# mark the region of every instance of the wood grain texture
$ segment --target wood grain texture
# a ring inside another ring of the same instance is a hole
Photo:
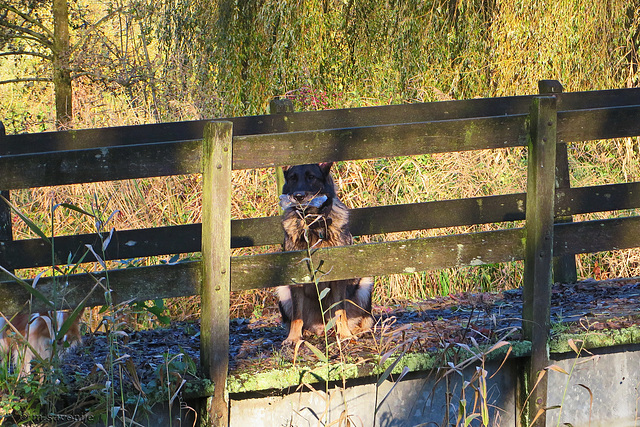
[[[469,118],[412,123],[379,125],[282,133],[267,133],[234,137],[233,169],[248,169],[328,161],[354,160],[470,150],[503,148],[526,145],[525,114],[516,115]],[[0,177],[0,188],[7,190],[55,185],[199,173],[202,163],[199,140],[183,139],[143,144],[32,153],[0,155],[0,169],[5,172]],[[559,140],[567,142],[640,135],[640,105],[613,108],[567,111],[560,114],[557,125]]]
[[[528,405],[528,419],[532,420],[540,411],[546,409],[547,393],[547,378],[546,374],[536,385],[538,376],[549,364],[548,343],[550,323],[553,248],[556,154],[557,108],[556,98],[552,96],[540,96],[533,99],[530,116],[530,135],[528,148],[527,198],[525,237],[526,237],[523,294],[523,327],[524,337],[532,342],[532,350],[528,365],[528,392],[531,396]],[[541,427],[545,426],[546,419],[543,411],[533,425]]]
[[[351,233],[355,236],[490,223],[520,221],[525,219],[526,193],[474,198],[354,209],[350,211]],[[123,259],[196,252],[201,252],[201,223],[134,230],[115,231],[104,255],[105,260]],[[640,183],[625,183],[588,187],[556,189],[555,216],[559,216],[627,209],[640,208]],[[231,220],[231,248],[282,244],[283,237],[280,217],[269,217]],[[6,268],[17,269],[51,265],[52,257],[50,244],[40,239],[21,240],[0,242],[0,264]],[[95,234],[56,237],[54,257],[59,264],[76,263],[86,254],[85,244],[91,244],[98,253],[102,240]],[[610,241],[611,247],[616,247],[618,238]],[[84,261],[93,261],[91,254],[87,254]]]
[[[410,274],[426,270],[450,267],[489,264],[523,259],[523,249],[522,228],[478,233],[396,241],[330,248],[323,248],[314,252],[314,265],[326,274],[322,280],[339,280],[358,277],[398,274]],[[310,283],[313,278],[305,260],[307,256],[306,250],[239,257],[232,258],[232,290],[240,290],[296,283]]]
[[[226,384],[228,369],[229,339],[229,310],[231,274],[230,270],[231,210],[231,169],[233,124],[229,122],[211,122],[205,126],[202,152],[203,156],[202,229],[202,274],[203,280],[201,288],[201,344],[200,348],[201,364],[206,375],[214,382],[215,388],[208,412],[210,421],[213,426],[228,426],[228,402],[226,394]]]
[[[290,130],[290,122],[286,115],[294,112],[293,102],[287,98],[273,98],[270,102],[269,106],[270,114],[282,119],[282,123],[281,128],[285,131]],[[282,189],[285,183],[284,172],[283,168],[280,166],[275,168],[276,180],[276,195],[282,194]],[[278,211],[281,216],[284,212],[281,206],[278,206]]]
[[[235,136],[285,132],[284,123],[290,131],[303,131],[323,129],[336,129],[402,123],[410,123],[467,118],[528,114],[532,96],[514,96],[385,106],[341,109],[307,112],[288,113],[281,117],[265,115],[220,119],[233,122]],[[144,144],[172,141],[201,140],[207,120],[114,127],[102,129],[90,129],[30,134],[9,135],[0,147],[0,156],[8,155]],[[594,109],[612,107],[639,105],[640,88],[561,93],[557,97],[559,111]]]
[[[385,274],[407,273],[404,268],[418,266],[426,269],[470,265],[474,265],[483,261],[490,263],[524,259],[524,229],[513,229],[485,233],[475,242],[467,235],[456,235],[416,240],[378,243],[371,243],[364,255],[349,255],[349,266],[344,266],[345,248],[327,248],[316,252],[316,259],[323,262],[323,269],[336,277],[349,278],[362,276],[372,259],[381,264],[384,258],[393,258],[388,267],[381,267],[379,271]],[[160,265],[108,271],[112,298],[116,304],[129,301],[143,301],[152,298],[169,298],[199,294],[202,281],[202,269],[199,261],[189,261],[171,265]],[[554,225],[554,254],[575,254],[640,247],[640,217],[629,217],[576,223],[558,224]],[[289,283],[293,279],[303,277],[309,273],[305,265],[299,263],[306,255],[306,251],[298,252],[282,252],[231,258],[231,290],[236,291],[266,287]],[[106,273],[74,274],[64,278],[64,299],[68,307],[74,307],[90,292],[97,282],[106,280]],[[20,310],[29,299],[29,294],[20,284],[13,282],[0,282],[0,304],[5,315],[13,314]],[[38,281],[37,288],[45,295],[52,295],[52,279],[44,277]],[[90,296],[86,306],[104,305],[104,294],[97,288]],[[413,261],[404,262],[400,257],[389,257],[390,251],[402,254],[413,253]],[[442,247],[446,248],[436,258],[428,255]],[[46,309],[38,301],[34,300],[34,310]],[[352,260],[361,257],[362,265],[351,264]],[[496,252],[491,245],[498,244],[503,248]],[[361,246],[352,246],[353,251],[359,251]],[[268,271],[272,280],[265,280],[270,276],[260,271]],[[286,267],[287,263],[299,264]],[[32,281],[25,281],[30,287]]]
[[[15,189],[129,179],[196,173],[201,173],[201,139],[124,146],[91,148],[75,150],[45,152],[20,155],[0,156],[0,170],[5,171],[0,177],[0,186],[10,190]]]
[[[553,278],[554,282],[573,283],[577,282],[577,273],[575,255],[567,255],[559,256],[555,255],[553,262]],[[558,141],[556,149],[556,193],[571,187],[570,172],[569,165],[567,143]],[[538,83],[539,89],[539,93],[543,95],[558,95],[562,93],[564,89],[561,83],[556,80],[543,80]],[[567,215],[555,217],[555,223],[565,223],[574,221],[571,215]]]
[[[0,246],[4,243],[9,242],[13,240],[10,206],[0,199]],[[5,139],[5,129],[4,124],[0,121],[0,146],[1,148]],[[0,190],[0,195],[9,201],[10,199],[10,192],[7,190]],[[7,279],[12,277],[1,271],[0,272],[0,280]],[[13,274],[13,269],[0,262],[0,265],[4,266]]]

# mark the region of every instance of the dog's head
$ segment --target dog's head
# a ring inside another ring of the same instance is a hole
[[[284,169],[285,182],[283,188],[283,193],[280,197],[280,205],[284,210],[293,209],[306,213],[315,214],[326,215],[330,212],[333,200],[336,196],[334,183],[330,173],[332,163],[322,163],[318,164],[309,164],[293,166]]]

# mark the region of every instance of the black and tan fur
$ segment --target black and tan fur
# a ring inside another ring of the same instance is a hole
[[[349,212],[345,205],[337,198],[335,185],[330,174],[331,163],[292,166],[285,170],[285,182],[280,202],[284,210],[282,223],[285,233],[284,250],[303,250],[310,248],[350,245],[354,242],[349,229]],[[330,288],[330,292],[322,299],[323,308],[333,307],[324,321],[328,323],[331,317],[335,317],[337,334],[340,339],[346,339],[361,331],[370,329],[373,324],[371,313],[371,298],[373,287],[373,278],[320,282],[319,292],[326,288]],[[302,339],[303,329],[319,335],[324,333],[324,326],[317,291],[315,284],[280,286],[278,292],[283,323],[288,331],[288,336],[282,344],[294,344]]]

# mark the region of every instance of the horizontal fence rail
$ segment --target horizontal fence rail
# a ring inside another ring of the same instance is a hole
[[[526,193],[513,194],[453,200],[354,209],[350,211],[352,235],[356,236],[472,225],[525,220]],[[95,261],[93,255],[87,252],[86,245],[91,245],[104,260],[132,259],[152,256],[199,252],[201,247],[201,224],[184,225],[120,231],[115,231],[106,250],[102,253],[102,240],[96,233],[55,237],[54,258],[59,265],[77,263],[82,258],[86,263]],[[625,183],[588,187],[569,188],[556,193],[555,211],[558,216],[640,208],[640,183]],[[52,265],[52,246],[41,238],[20,240],[0,242],[0,265],[11,270]],[[283,237],[279,216],[236,220],[231,222],[231,248],[281,244]]]
[[[552,264],[576,266],[572,255],[640,247],[640,215],[575,223],[573,215],[640,209],[640,182],[571,188],[566,143],[640,136],[640,88],[563,94],[560,82],[544,81],[540,83],[541,95],[293,113],[290,105],[280,105],[278,114],[211,121],[197,121],[0,137],[0,190],[8,196],[8,190],[60,185],[187,174],[203,173],[203,223],[113,232],[104,251],[106,235],[88,234],[55,237],[53,246],[42,239],[12,240],[10,231],[0,239],[0,265],[7,270],[95,262],[93,251],[103,260],[128,260],[153,256],[202,252],[202,260],[88,273],[40,277],[34,280],[0,282],[1,313],[10,315],[26,309],[42,310],[102,305],[108,292],[115,304],[199,294],[203,297],[201,361],[207,375],[216,385],[209,414],[215,425],[226,425],[228,404],[224,385],[227,377],[229,292],[269,288],[288,284],[394,274],[410,274],[449,267],[475,266],[524,260],[523,311],[523,335],[533,343],[527,369],[529,386],[538,371],[547,367]],[[264,253],[230,257],[231,249],[280,244],[283,238],[279,217],[230,220],[231,171],[316,162],[370,159],[526,146],[528,158],[527,195],[523,193],[355,209],[351,210],[351,230],[357,236],[486,224],[509,223],[497,230],[378,242],[314,250],[313,256],[307,251]],[[529,415],[546,408],[546,383],[525,391],[531,397]],[[544,425],[544,413],[534,423]]]
[[[291,113],[230,119],[234,128],[233,169],[240,169],[319,161],[385,157],[477,149],[525,146],[528,129],[528,109],[533,96],[525,96],[299,113]],[[205,122],[198,121],[1,137],[0,146],[0,189],[9,189],[201,172],[201,138]],[[425,229],[525,220],[526,194],[512,194],[477,198],[357,209],[351,211],[353,234],[357,236]],[[557,135],[560,142],[632,136],[640,134],[640,88],[592,92],[557,94]],[[201,251],[201,224],[118,231],[104,253],[97,251],[103,241],[95,234],[56,237],[54,262],[64,264],[95,260],[85,245],[90,245],[107,260],[127,259]],[[640,182],[584,188],[559,188],[556,194],[555,217],[611,210],[640,208]],[[9,270],[52,265],[51,247],[40,239],[0,241],[0,264]],[[231,246],[235,248],[279,244],[283,238],[278,217],[233,220],[231,226]],[[567,239],[555,250],[568,254],[587,252],[590,243]],[[595,246],[601,251],[630,246],[625,235],[614,234],[610,244],[600,243]],[[143,297],[125,291],[126,299]],[[561,225],[582,228],[586,223]],[[418,268],[436,268],[427,262]],[[159,295],[172,295],[159,288]],[[177,292],[187,296],[192,290]],[[392,268],[401,273],[404,269]]]
[[[413,104],[303,112],[222,119],[232,121],[235,136],[328,129],[334,129],[421,122],[482,117],[528,114],[533,95],[476,99]],[[106,128],[5,136],[0,147],[0,156],[121,146],[173,141],[200,140],[207,120],[128,126]],[[557,94],[559,111],[594,109],[636,105],[640,104],[640,88],[561,93]]]
[[[358,245],[355,252],[352,247],[322,248],[315,253],[314,258],[322,261],[319,270],[331,272],[324,279],[338,280],[371,275],[406,274],[447,267],[480,265],[523,260],[524,256],[523,228]],[[104,305],[104,290],[101,286],[108,276],[114,303],[147,300],[151,294],[156,298],[169,298],[199,294],[202,275],[199,261],[188,261],[171,265],[160,265],[113,270],[90,274],[77,274],[54,279],[45,277],[39,279],[36,289],[49,296],[56,281],[63,289],[65,305],[74,307],[89,295],[87,306]],[[554,254],[559,255],[587,253],[640,247],[640,216],[554,225]],[[309,256],[305,251],[295,251],[231,257],[231,291],[267,288],[297,282],[308,282],[313,278],[303,260]],[[20,311],[30,299],[30,293],[15,282],[0,283],[0,297],[5,315]],[[33,308],[38,310],[50,308],[35,298]]]
[[[234,136],[233,169],[247,169],[326,161],[354,160],[521,146],[526,146],[526,115],[512,115],[373,126],[240,136]],[[180,139],[174,141],[32,153],[0,155],[0,188],[8,190],[46,186],[198,173],[202,172],[201,141]],[[558,113],[558,141],[570,142],[633,136],[640,134],[640,105],[622,107],[564,111]]]

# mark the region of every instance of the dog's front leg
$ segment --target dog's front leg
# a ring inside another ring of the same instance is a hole
[[[302,339],[304,304],[305,297],[303,288],[299,285],[295,286],[290,286],[292,310],[288,337],[283,341],[283,345],[294,345]]]
[[[342,340],[353,338],[353,335],[349,329],[347,316],[344,307],[340,307],[335,313],[337,333],[338,337]]]
[[[347,297],[347,286],[343,283],[336,283],[331,286],[334,299],[337,303],[334,309],[333,308],[337,335],[339,339],[343,340],[352,338],[353,336],[348,324],[347,311],[345,305],[350,303],[346,301]]]

